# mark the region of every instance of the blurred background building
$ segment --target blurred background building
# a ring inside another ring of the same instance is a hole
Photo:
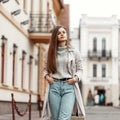
[[[118,44],[120,40],[119,35],[120,37],[119,24],[120,24],[118,18],[117,20],[117,16],[113,15],[112,17],[90,17],[86,15],[82,15],[81,19],[80,20],[79,32],[74,32],[78,28],[74,28],[71,32],[72,36],[71,37],[71,43],[78,49],[80,49],[82,55],[84,71],[82,82],[82,92],[85,105],[87,105],[87,98],[89,90],[91,90],[93,95],[93,98],[98,92],[99,98],[102,94],[104,98],[103,104],[99,103],[101,105],[109,105],[118,106],[119,104],[119,98],[120,90],[119,85],[120,87],[119,66],[119,54],[118,56],[119,48],[119,44]],[[73,36],[78,36],[77,39]],[[73,35],[72,31],[73,32],[75,33]]]
[[[104,95],[105,99],[103,105],[112,104],[115,106],[119,106],[120,92],[120,65],[119,61],[120,53],[119,47],[120,43],[120,32],[119,27],[120,23],[116,16],[105,18],[88,17],[87,15],[83,15],[80,21],[80,26],[77,28],[70,28],[69,18],[71,17],[69,14],[69,4],[64,4],[64,0],[0,0],[0,114],[4,114],[11,113],[11,93],[13,93],[16,101],[22,109],[27,102],[29,98],[29,94],[31,94],[32,100],[32,110],[38,110],[38,99],[44,100],[45,90],[47,83],[44,79],[43,75],[43,71],[44,63],[43,64],[44,55],[49,45],[50,38],[53,28],[57,25],[64,25],[68,30],[71,43],[74,47],[80,51],[83,59],[84,72],[82,80],[80,83],[82,94],[85,105],[87,104],[87,95],[89,90],[91,90],[93,95],[95,95],[97,91],[99,95]]]

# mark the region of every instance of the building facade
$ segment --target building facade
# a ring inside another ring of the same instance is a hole
[[[22,108],[22,105],[27,104],[29,99],[29,94],[31,94],[32,110],[37,110],[38,99],[40,99],[44,100],[44,98],[46,83],[44,80],[43,75],[43,66],[44,66],[43,62],[44,54],[49,44],[52,29],[57,25],[60,24],[60,15],[61,15],[64,8],[64,5],[62,0],[11,0],[1,0],[0,3],[0,114],[3,114],[12,113],[11,104],[11,93],[13,93],[16,101]]]
[[[119,104],[119,85],[118,66],[118,50],[119,30],[119,22],[117,18],[117,16],[113,15],[114,16],[108,18],[102,17],[90,17],[86,15],[82,15],[81,21],[80,24],[80,37],[81,53],[83,60],[84,71],[83,76],[82,83],[83,87],[82,91],[83,95],[84,103],[87,104],[87,99],[88,91],[91,90],[94,97],[98,92],[99,97],[103,95],[104,97],[104,102],[100,105],[109,105],[118,106]]]
[[[79,28],[71,28],[70,31],[70,42],[72,46],[73,47],[80,51],[80,43],[79,32]]]

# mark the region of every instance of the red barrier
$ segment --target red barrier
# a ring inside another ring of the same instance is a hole
[[[12,100],[12,120],[15,120],[15,109],[17,113],[17,114],[22,117],[26,114],[29,109],[29,120],[31,120],[31,93],[29,96],[29,100],[27,104],[26,109],[22,112],[20,112],[14,99],[14,97],[13,93],[11,94]]]
[[[43,102],[44,104],[43,100],[42,100],[40,95],[38,95],[38,103],[39,115],[41,118],[41,114],[43,107]]]

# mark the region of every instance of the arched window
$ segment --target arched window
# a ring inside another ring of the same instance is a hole
[[[28,62],[29,67],[28,71],[29,77],[28,75],[29,80],[27,81],[29,81],[29,85],[28,86],[30,92],[31,88],[32,83],[31,85],[32,81],[32,71],[33,67],[32,69],[33,60],[33,56],[30,55],[29,58],[29,64]]]
[[[26,57],[26,53],[23,49],[22,53],[21,66],[21,86],[22,90],[24,86],[24,82],[25,72],[25,61]]]
[[[12,85],[15,86],[17,81],[16,80],[16,74],[17,70],[16,72],[17,68],[16,70],[17,64],[17,60],[16,62],[17,58],[17,48],[18,48],[16,44],[13,44],[13,48],[12,59],[13,57],[12,62]]]
[[[7,45],[7,38],[3,35],[2,34],[1,41],[2,39],[1,43],[0,54],[1,54],[0,61],[0,73],[1,71],[0,76],[0,80],[1,78],[0,82],[3,84],[7,81],[5,81],[6,71],[6,63],[5,65],[6,61],[6,57]]]

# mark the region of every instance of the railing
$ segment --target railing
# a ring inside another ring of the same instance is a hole
[[[95,58],[102,59],[103,58],[110,59],[112,57],[111,50],[107,51],[107,50],[96,51],[90,50],[88,52],[88,56],[90,59]]]
[[[30,14],[30,26],[28,32],[32,33],[30,32],[34,33],[35,32],[47,33],[51,32],[54,27],[55,27],[56,23],[56,18],[51,14]]]
[[[17,114],[22,117],[26,114],[29,109],[29,120],[31,120],[31,95],[29,95],[29,100],[27,104],[26,109],[22,112],[20,112],[18,108],[15,100],[14,101],[14,96],[15,95],[11,94],[12,100],[12,120],[15,120],[15,109],[17,113]]]

